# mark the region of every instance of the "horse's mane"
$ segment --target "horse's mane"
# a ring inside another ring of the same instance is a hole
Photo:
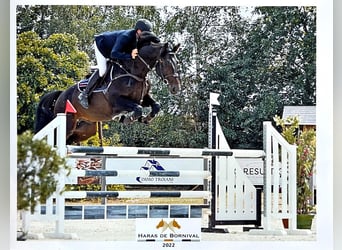
[[[143,46],[150,45],[152,43],[160,43],[160,39],[152,32],[147,31],[143,31],[140,36],[139,40],[138,41],[137,48],[139,49],[143,47]]]

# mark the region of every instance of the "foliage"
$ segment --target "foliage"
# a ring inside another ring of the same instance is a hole
[[[274,83],[278,83],[275,89],[283,100],[287,102],[303,105],[310,105],[315,104],[316,90],[315,92],[316,77],[316,8],[307,6],[303,7],[258,8],[257,10],[262,16],[262,26],[255,30],[261,37],[260,49],[269,54],[268,58],[267,68]],[[274,41],[270,46],[270,41]]]
[[[91,60],[96,64],[92,47],[93,41],[95,35],[108,30],[127,29],[133,28],[136,20],[142,17],[147,18],[155,23],[155,32],[158,31],[159,23],[159,16],[156,12],[156,8],[152,6],[119,6],[81,5],[27,5],[23,6],[17,6],[17,32],[18,34],[33,30],[41,39],[46,38],[56,33],[65,33],[77,36],[80,50],[86,52]]]
[[[64,89],[83,77],[88,70],[88,58],[86,54],[78,49],[78,45],[77,39],[74,35],[64,34],[54,34],[46,39],[41,39],[35,32],[29,31],[18,35],[17,40],[17,96],[18,132],[19,134],[29,129],[33,130],[35,111],[41,96],[50,91],[58,89]]]
[[[298,117],[289,117],[285,120],[280,118],[279,116],[275,116],[274,119],[278,127],[279,125],[282,129],[282,134],[287,141],[291,144],[297,145],[297,210],[298,214],[305,214],[311,212],[312,208],[309,201],[312,194],[310,187],[310,181],[313,174],[316,157],[316,133],[313,128],[305,129],[304,127],[303,131],[298,131],[299,127],[299,121]]]
[[[271,120],[275,113],[280,115],[284,105],[315,105],[316,99],[316,7],[263,7],[254,9],[254,19],[240,27],[235,27],[240,33],[236,38],[234,50],[219,62],[208,69],[207,77],[200,83],[198,95],[203,99],[207,96],[209,91],[221,93],[221,106],[219,111],[225,132],[233,148],[262,148],[262,121]]]
[[[119,139],[117,138],[116,134],[115,134],[110,137],[111,136],[106,136],[102,135],[102,146],[114,146],[112,145],[120,146],[119,142],[118,144]],[[101,145],[100,136],[99,138],[98,128],[97,131],[95,135],[80,143],[81,145],[88,146],[99,146]],[[103,124],[105,125],[101,124],[102,128],[102,134],[104,134],[104,131],[108,130],[108,124]]]
[[[175,116],[176,121],[180,115],[187,121],[191,121],[192,127],[186,127],[187,132],[186,139],[174,138],[174,133],[167,133],[168,127],[162,126],[166,131],[159,130],[160,136],[150,135],[142,124],[125,127],[126,133],[119,124],[108,123],[109,129],[105,132],[106,137],[116,136],[115,142],[126,143],[126,137],[128,145],[150,145],[151,141],[160,141],[163,145],[167,141],[180,145],[206,145],[207,113],[209,92],[220,92],[219,118],[225,134],[233,148],[262,148],[262,122],[273,118],[274,114],[280,115],[283,105],[316,105],[316,7],[305,6],[269,7],[207,6],[189,6],[185,7],[171,6],[158,7],[150,6],[45,6],[17,6],[17,28],[18,36],[29,31],[34,31],[40,39],[32,38],[33,42],[25,41],[32,47],[55,34],[72,34],[77,37],[79,50],[84,51],[94,64],[94,53],[91,47],[94,35],[107,30],[132,28],[137,18],[149,18],[155,25],[154,31],[164,41],[181,42],[181,49],[178,56],[182,81],[182,90],[180,95],[170,95],[163,81],[150,74],[153,96],[161,104],[164,114]],[[35,88],[40,85],[55,89],[66,87],[52,82],[46,77],[55,65],[53,63],[43,64],[38,56],[30,56],[33,49],[28,49],[24,61],[18,55],[18,69],[22,70],[19,62],[27,66],[29,75],[27,81],[18,80],[18,132],[23,131],[32,126],[33,112],[40,96],[43,91]],[[167,116],[164,122],[172,124]],[[59,75],[59,79],[65,79],[65,75]],[[184,121],[179,126],[181,133]],[[152,122],[160,125],[157,119]],[[72,80],[80,80],[79,76]]]
[[[202,107],[202,103],[197,100],[204,97],[195,94],[205,89],[206,90],[204,99],[208,99],[209,93],[212,89],[210,85],[210,80],[207,76],[209,68],[215,68],[231,54],[235,50],[236,46],[237,38],[242,35],[241,31],[247,22],[240,17],[238,7],[218,6],[188,6],[186,7],[165,7],[164,10],[165,17],[163,25],[164,29],[162,34],[168,40],[181,42],[181,51],[178,56],[181,62],[182,82],[182,98],[175,99],[173,107],[177,107],[178,114],[189,115],[193,115],[193,118],[201,123],[207,119],[201,112],[206,112]]]
[[[29,210],[33,212],[37,204],[44,201],[56,190],[57,182],[55,175],[62,170],[70,170],[66,163],[65,159],[60,157],[55,150],[48,145],[45,140],[33,140],[33,134],[29,131],[27,131],[18,136],[17,149],[17,210]]]
[[[164,114],[159,116],[158,116],[148,125],[137,123],[126,125],[119,123],[111,122],[108,129],[103,132],[108,136],[111,136],[113,142],[115,141],[120,145],[140,147],[206,147],[206,131],[201,131],[196,127],[196,123],[191,119],[186,117],[169,114]],[[193,136],[188,136],[190,132]]]

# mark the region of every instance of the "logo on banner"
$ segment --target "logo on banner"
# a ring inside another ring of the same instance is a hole
[[[196,242],[200,241],[201,225],[201,218],[179,218],[175,219],[171,218],[164,218],[160,219],[154,218],[150,218],[146,219],[136,219],[136,237],[137,241],[142,242],[149,242],[153,241],[160,242],[175,242],[186,241],[190,242],[192,241]]]
[[[174,179],[174,177],[156,176],[150,176],[150,172],[153,171],[158,171],[162,172],[166,170],[165,169],[158,161],[154,159],[149,159],[151,160],[147,160],[145,164],[140,169],[140,175],[137,177],[136,178],[137,182],[142,183],[148,183],[146,184],[155,183],[173,183]]]
[[[176,230],[176,229],[180,229],[181,227],[178,222],[174,219],[170,222],[168,223],[162,219],[157,225],[156,227],[157,229],[161,229],[161,233],[162,233],[168,229],[172,231],[174,234]]]

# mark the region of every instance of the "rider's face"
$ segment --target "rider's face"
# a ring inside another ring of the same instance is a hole
[[[142,32],[139,28],[136,32],[137,39],[138,38],[139,38]]]

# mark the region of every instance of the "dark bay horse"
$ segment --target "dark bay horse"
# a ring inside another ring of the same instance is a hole
[[[71,102],[77,112],[67,114],[67,144],[78,143],[96,134],[96,123],[99,122],[112,120],[116,117],[120,117],[120,122],[129,123],[136,120],[141,122],[148,123],[153,119],[160,109],[160,105],[153,99],[149,93],[151,86],[150,81],[146,79],[147,73],[154,68],[156,72],[168,86],[170,93],[175,94],[180,91],[180,77],[177,68],[177,62],[176,53],[180,45],[179,44],[173,47],[168,43],[157,43],[149,42],[140,46],[138,57],[134,60],[123,62],[110,62],[109,70],[104,79],[102,88],[93,92],[89,98],[89,109],[84,109],[80,104],[77,97],[81,91],[78,84],[73,85],[64,91],[55,91],[45,94],[41,99],[38,105],[35,124],[35,133],[41,129],[51,121],[57,113],[64,113],[67,100]],[[152,107],[150,112],[145,118],[142,111],[143,107]]]

